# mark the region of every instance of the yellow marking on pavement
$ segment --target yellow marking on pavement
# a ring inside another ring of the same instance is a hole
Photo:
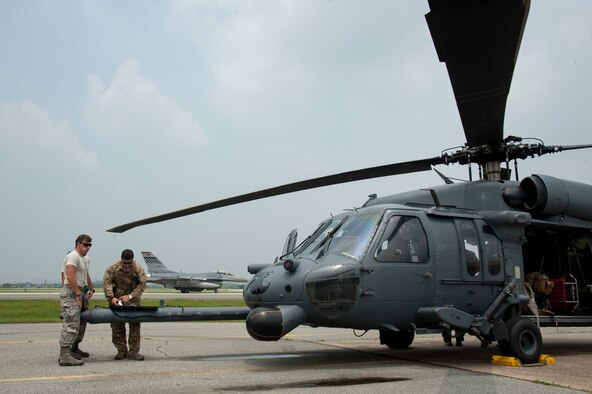
[[[391,359],[385,360],[365,362],[338,363],[294,366],[281,366],[263,367],[218,369],[204,370],[170,371],[137,372],[129,373],[101,374],[66,375],[54,376],[27,377],[19,378],[8,378],[0,379],[0,383],[10,383],[21,382],[42,381],[74,380],[91,379],[104,379],[126,377],[159,376],[187,375],[196,374],[221,373],[238,372],[257,372],[275,370],[285,370],[313,369],[321,366],[326,369],[332,367],[340,367],[346,365],[357,365],[390,364],[394,361]]]

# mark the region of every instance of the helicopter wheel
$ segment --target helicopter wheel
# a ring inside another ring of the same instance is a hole
[[[519,317],[514,317],[506,323],[509,336],[507,340],[503,340],[498,343],[503,356],[517,357],[523,364],[531,364],[537,362],[542,350],[542,336],[539,329],[534,322],[528,319]]]
[[[414,331],[399,331],[395,332],[383,330],[380,330],[380,343],[384,344],[390,348],[395,349],[405,349],[409,347],[413,341],[415,335]]]

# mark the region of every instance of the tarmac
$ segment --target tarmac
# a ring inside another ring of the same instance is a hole
[[[490,362],[492,355],[499,354],[496,346],[481,348],[477,338],[467,337],[463,347],[446,347],[439,335],[419,335],[408,350],[393,350],[379,344],[377,331],[357,332],[347,329],[299,327],[277,342],[259,342],[248,336],[243,322],[217,322],[213,323],[179,322],[175,323],[142,323],[142,354],[147,358],[143,361],[114,360],[115,349],[111,342],[111,333],[109,324],[89,325],[81,348],[91,353],[82,367],[62,367],[58,366],[60,324],[0,324],[0,392],[48,393],[66,391],[70,393],[159,393],[281,392],[286,393],[318,392],[329,393],[390,393],[399,391],[407,393],[571,393],[581,391],[592,392],[592,328],[543,328],[544,347],[543,352],[555,358],[555,364],[524,367],[497,366]]]

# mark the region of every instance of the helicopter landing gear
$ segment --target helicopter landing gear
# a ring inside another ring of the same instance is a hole
[[[503,356],[517,357],[523,364],[537,363],[542,350],[542,336],[539,329],[533,321],[518,316],[511,319],[506,323],[508,330],[508,339],[499,341],[498,344]]]
[[[384,344],[390,348],[395,349],[405,349],[409,347],[413,341],[415,335],[414,331],[392,331],[380,330],[380,343]]]

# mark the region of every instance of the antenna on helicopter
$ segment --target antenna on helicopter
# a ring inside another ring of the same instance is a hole
[[[454,183],[451,179],[436,169],[434,168],[432,169],[444,180],[445,184],[450,184]]]

